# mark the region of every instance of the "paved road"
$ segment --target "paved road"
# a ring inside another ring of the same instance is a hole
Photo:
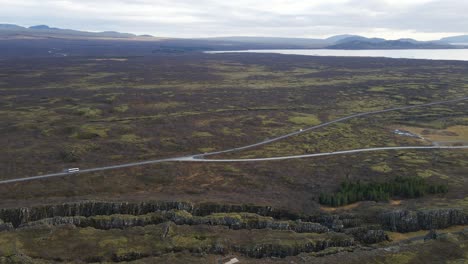
[[[20,178],[0,181],[0,184],[14,183],[26,181],[79,174],[109,170],[160,163],[165,162],[244,162],[267,161],[276,160],[295,159],[311,157],[337,155],[364,152],[390,150],[421,149],[463,149],[468,148],[468,146],[455,147],[445,146],[431,146],[423,147],[419,146],[407,147],[387,147],[351,150],[301,155],[280,157],[249,159],[206,159],[205,157],[218,154],[239,151],[264,145],[284,139],[333,124],[358,117],[389,112],[443,104],[453,103],[468,100],[468,96],[460,98],[417,105],[398,107],[387,109],[368,112],[355,114],[307,128],[257,143],[240,147],[219,151],[193,155],[162,159],[150,160],[146,161],[129,163],[118,165],[108,166],[88,169],[84,169],[74,173],[64,172]]]
[[[314,157],[327,156],[349,154],[365,152],[379,151],[396,150],[417,150],[440,149],[468,149],[468,146],[405,146],[403,147],[379,147],[373,148],[357,149],[340,151],[320,153],[309,154],[288,156],[275,157],[263,158],[256,158],[234,159],[206,159],[202,157],[192,156],[183,158],[177,160],[180,161],[205,162],[248,162],[271,161],[279,160],[298,159]]]
[[[11,183],[41,179],[54,177],[65,176],[69,175],[87,173],[101,171],[109,170],[118,169],[137,166],[160,163],[165,162],[169,162],[180,161],[185,160],[186,157],[178,157],[176,158],[172,158],[152,160],[122,164],[120,165],[115,165],[95,168],[87,169],[81,169],[80,171],[71,173],[69,172],[62,172],[42,175],[29,177],[19,178],[7,180],[0,181],[0,184]]]

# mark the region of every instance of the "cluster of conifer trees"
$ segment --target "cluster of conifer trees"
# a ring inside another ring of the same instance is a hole
[[[381,183],[362,183],[359,181],[354,182],[346,181],[341,184],[338,192],[330,194],[321,193],[319,199],[319,203],[324,205],[333,206],[340,206],[350,204],[359,201],[386,201],[393,197],[410,198],[415,198],[423,196],[427,194],[447,193],[449,188],[445,185],[430,185],[422,177],[401,177],[399,176],[389,181]]]

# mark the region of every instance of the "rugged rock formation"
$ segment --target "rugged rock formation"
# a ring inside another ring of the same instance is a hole
[[[154,213],[140,216],[126,215],[97,216],[87,217],[80,216],[64,217],[59,217],[47,218],[35,221],[22,224],[17,228],[26,228],[33,227],[41,225],[47,225],[51,226],[60,225],[73,225],[79,227],[92,227],[98,229],[102,229],[106,230],[111,229],[122,229],[130,227],[150,225],[151,224],[160,224],[168,220],[161,215]]]
[[[313,219],[317,222],[337,232],[341,232],[346,228],[356,227],[361,225],[363,224],[363,220],[355,215],[351,214],[323,214],[319,216],[311,219],[309,216],[308,220]]]
[[[355,227],[343,230],[345,234],[351,235],[357,240],[363,243],[367,244],[371,244],[378,243],[384,241],[388,241],[389,239],[388,235],[378,226],[363,226],[359,227]]]
[[[9,230],[13,229],[13,225],[10,223],[4,223],[1,219],[0,222],[0,232],[2,231]]]
[[[184,210],[194,215],[201,216],[205,216],[214,213],[219,213],[242,212],[253,213],[264,216],[270,216],[275,218],[300,219],[299,215],[293,214],[283,210],[277,210],[267,206],[243,205],[227,205],[206,203],[202,204],[194,204],[186,202],[171,202],[161,201],[134,203],[122,202],[104,202],[89,201],[78,203],[70,203],[55,205],[50,205],[26,208],[0,209],[0,219],[12,223],[15,227],[28,222],[35,221],[46,218],[52,218],[58,216],[64,217],[67,216],[84,216],[86,217],[100,215],[112,215],[116,214],[141,215],[159,211],[180,210]]]
[[[322,225],[317,223],[305,222],[296,222],[293,226],[292,230],[293,230],[300,233],[304,232],[305,234],[306,232],[321,233],[327,232],[330,230],[329,229]]]
[[[421,230],[440,229],[449,227],[455,225],[462,225],[468,223],[468,215],[459,209],[448,208],[446,209],[433,209],[413,211],[404,210],[400,210],[384,213],[380,217],[382,226],[388,230],[402,232],[409,232]]]
[[[424,238],[424,241],[437,239],[439,236],[436,230],[432,229],[428,232]]]
[[[275,220],[270,217],[262,217],[255,214],[247,213],[238,213],[234,214],[230,213],[219,214],[214,214],[202,217],[198,216],[191,216],[188,212],[180,211],[170,211],[168,219],[177,224],[187,224],[191,225],[195,224],[222,225],[227,226],[233,229],[263,229],[268,228],[278,230],[291,230],[302,233],[308,232],[319,233],[324,233],[329,231],[328,228],[320,224],[316,223],[297,221],[283,221]]]
[[[194,216],[185,211],[172,210],[170,211],[162,211],[139,216],[127,215],[94,216],[88,217],[79,216],[46,218],[36,221],[20,224],[19,228],[25,228],[40,225],[73,225],[79,227],[93,227],[97,229],[109,229],[116,228],[120,229],[137,226],[143,226],[153,224],[157,224],[170,221],[178,225],[218,225],[227,226],[232,229],[265,229],[267,228],[275,230],[292,230],[299,233],[325,233],[330,230],[326,227],[317,223],[297,221],[279,221],[269,217],[263,217],[255,214],[247,213],[227,213],[223,214],[219,213],[206,216]]]
[[[294,256],[304,252],[317,252],[332,247],[350,247],[356,244],[353,237],[340,233],[331,232],[324,234],[301,234],[291,231],[261,230],[230,230],[225,227],[203,226],[177,226],[171,222],[158,225],[152,225],[124,230],[103,231],[90,228],[85,229],[66,226],[42,226],[38,227],[30,226],[25,229],[12,231],[7,237],[13,237],[21,243],[30,239],[40,241],[44,245],[54,247],[53,255],[41,251],[35,255],[36,259],[40,258],[69,263],[69,249],[78,247],[89,242],[93,246],[81,254],[72,256],[84,262],[131,261],[146,257],[178,252],[188,252],[195,255],[215,254],[220,255],[239,253],[253,258]],[[36,248],[33,243],[26,243],[23,253],[35,253]],[[49,234],[61,234],[58,241],[56,236]],[[119,239],[112,240],[116,235]],[[109,237],[109,232],[114,235]]]
[[[382,226],[368,227],[363,219],[353,214],[320,214],[307,216],[289,213],[283,210],[279,210],[266,206],[242,205],[202,204],[195,204],[184,202],[151,202],[133,203],[97,202],[89,201],[87,202],[53,205],[28,208],[0,209],[0,227],[0,231],[20,227],[24,228],[36,225],[73,225],[79,227],[92,227],[105,230],[114,228],[123,229],[129,227],[151,225],[167,222],[173,222],[179,225],[215,225],[226,226],[232,229],[258,229],[289,230],[301,233],[326,233],[331,231],[342,232],[352,235],[355,239],[363,243],[369,244],[383,241],[389,239],[381,229],[404,232],[445,228],[454,225],[468,224],[468,216],[459,209],[437,209],[413,211],[399,210],[384,213],[380,215],[379,222]]]
[[[243,205],[227,205],[210,203],[196,204],[185,202],[176,202],[154,201],[137,203],[119,202],[106,202],[86,201],[86,202],[39,206],[30,208],[22,208],[0,209],[0,219],[13,224],[16,227],[22,224],[47,218],[82,216],[87,217],[101,215],[105,216],[118,214],[125,215],[142,215],[154,212],[176,210],[182,210],[186,211],[194,216],[205,216],[216,213],[251,213],[263,216],[272,217],[276,219],[299,220],[306,222],[316,222],[336,231],[340,231],[343,228],[359,226],[363,221],[356,216],[347,214],[341,215],[320,214],[313,216],[306,216],[292,213],[284,210],[280,210],[267,206]],[[305,227],[297,227],[300,229]]]
[[[25,208],[0,209],[0,217],[3,221],[12,223],[15,227],[28,222],[35,221],[46,218],[52,218],[58,216],[64,217],[67,216],[84,216],[86,217],[100,215],[126,214],[131,215],[141,215],[153,212],[165,210],[170,210],[174,209],[181,210],[193,211],[193,206],[191,203],[179,202],[152,202],[132,203],[98,202],[88,201],[90,202],[74,203],[70,203],[57,205],[37,206],[39,207]]]
[[[381,222],[383,227],[388,230],[394,231],[405,232],[416,231],[421,229],[419,225],[417,217],[417,213],[413,211],[401,210],[397,210],[399,211],[394,211],[385,213],[381,215]]]
[[[287,244],[257,244],[250,247],[242,247],[234,246],[234,251],[238,252],[253,258],[274,257],[282,257],[298,255],[299,253],[306,252],[306,253],[319,251],[324,250],[331,247],[349,247],[355,245],[354,239],[347,236],[343,234],[335,234],[335,238],[320,240],[321,241],[310,242],[303,244],[297,243],[289,245]]]

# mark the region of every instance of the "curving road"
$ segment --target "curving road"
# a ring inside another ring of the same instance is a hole
[[[239,151],[264,145],[294,136],[313,130],[327,126],[336,123],[345,121],[353,118],[382,113],[431,106],[435,105],[453,103],[468,100],[468,96],[460,98],[417,105],[398,107],[355,114],[307,128],[257,143],[240,147],[225,150],[206,153],[186,156],[129,163],[81,170],[78,172],[62,172],[28,177],[12,179],[0,181],[0,184],[14,183],[41,179],[79,174],[132,167],[165,162],[249,162],[268,161],[305,158],[323,156],[339,155],[374,151],[397,150],[401,150],[448,149],[468,149],[468,146],[417,146],[395,147],[382,147],[350,150],[322,153],[278,157],[245,159],[205,159],[205,157],[213,155]]]
[[[340,151],[320,153],[298,155],[286,156],[263,158],[256,158],[234,159],[205,159],[201,157],[192,156],[183,158],[178,160],[179,161],[207,162],[248,162],[271,161],[279,160],[298,159],[314,157],[327,156],[349,154],[365,152],[379,151],[396,150],[416,150],[439,149],[468,149],[468,146],[404,146],[402,147],[377,147],[373,148],[357,149]]]

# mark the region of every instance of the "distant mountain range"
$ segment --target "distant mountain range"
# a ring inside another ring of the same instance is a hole
[[[368,38],[356,35],[339,35],[323,39],[295,38],[254,37],[229,37],[207,38],[203,40],[212,40],[232,42],[269,45],[280,45],[287,46],[290,48],[307,48],[346,49],[350,50],[369,49],[443,49],[460,48],[460,46],[454,46],[450,44],[460,42],[454,40],[459,40],[463,41],[466,36],[454,37],[454,39],[431,41],[418,41],[413,39],[405,38],[394,40],[388,40],[381,38]],[[468,39],[464,43],[468,43]]]
[[[468,35],[459,35],[461,36],[456,36],[443,38],[439,41],[446,43],[455,44],[467,44],[468,42]]]
[[[439,41],[418,41],[413,39],[409,39],[387,40],[380,38],[367,38],[359,36],[354,36],[343,39],[341,39],[334,44],[326,47],[326,48],[331,49],[346,49],[351,50],[374,49],[447,49],[456,48],[458,47]]]
[[[236,43],[246,43],[255,44],[272,45],[295,46],[298,48],[318,48],[334,43],[325,39],[300,38],[292,38],[270,37],[260,37],[238,36],[233,37],[223,37],[203,38],[197,40],[214,41],[220,41]]]
[[[128,33],[123,33],[111,31],[99,32],[93,32],[81,31],[69,29],[62,29],[58,28],[50,27],[46,25],[42,25],[32,26],[28,28],[16,25],[10,24],[0,24],[0,39],[29,38],[35,39],[48,38],[56,38],[79,39],[93,38],[98,39],[128,39],[149,38],[153,38],[153,36],[147,35],[138,36],[134,34]]]
[[[301,38],[257,37],[242,36],[186,39],[180,38],[165,38],[148,35],[138,35],[111,31],[101,32],[91,32],[57,28],[41,25],[26,27],[10,24],[0,24],[0,57],[31,56],[64,56],[87,55],[142,55],[156,53],[175,53],[228,50],[269,49],[345,49],[349,50],[372,49],[445,49],[468,48],[468,35],[456,36],[433,41],[419,41],[411,39],[388,40],[381,38],[368,38],[357,35],[338,35],[323,39]]]

